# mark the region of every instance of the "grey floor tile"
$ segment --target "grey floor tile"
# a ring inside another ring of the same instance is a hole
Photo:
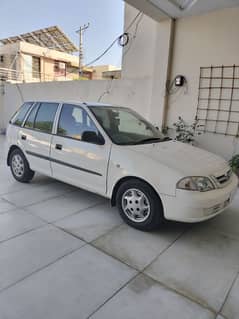
[[[30,189],[49,184],[56,181],[44,175],[36,174],[33,180],[29,183],[21,183],[16,181],[13,177],[9,168],[4,162],[4,164],[0,164],[0,195],[17,192],[20,191]]]
[[[81,238],[89,242],[104,234],[110,230],[114,227],[121,224],[122,221],[116,209],[112,208],[109,202],[106,204],[98,205],[94,207],[81,212],[70,217],[68,217],[56,223],[56,225]]]
[[[222,310],[222,314],[225,315],[226,318],[231,319],[238,319],[239,317],[239,277],[238,277],[231,291]]]
[[[2,198],[5,199],[19,207],[23,207],[31,205],[54,197],[61,196],[61,195],[74,190],[76,189],[71,186],[66,184],[55,182],[50,184],[34,188],[30,187],[28,189],[24,189],[15,193],[5,194],[7,195],[2,195]]]
[[[47,225],[47,226],[41,228],[27,233],[19,237],[12,239],[0,244],[0,290],[15,283],[39,269],[53,262],[59,258],[84,245],[84,242],[71,236],[60,230],[52,226]]]
[[[197,301],[218,311],[222,305],[233,281],[238,271],[239,265],[239,241],[228,237],[222,234],[206,229],[205,231],[193,229],[180,239],[157,259],[153,264],[146,269],[146,273],[155,279]]]
[[[182,319],[214,319],[216,315],[207,310],[179,295],[165,288],[146,276],[140,275],[130,283],[117,294],[98,311],[90,318],[95,319],[134,319],[138,318],[157,319],[175,319],[173,318]]]
[[[0,306],[1,318],[10,319],[85,319],[120,288],[126,283],[135,275],[135,271],[106,255],[91,247],[85,246],[48,267],[27,278],[23,281],[12,287],[4,291],[0,295]]]
[[[162,229],[157,232],[151,232],[153,233],[139,231],[132,228],[124,224],[123,225],[115,229],[104,236],[101,237],[94,242],[94,245],[99,248],[111,255],[121,260],[129,265],[141,270],[149,264],[154,259],[176,239],[184,230],[184,226],[180,225],[171,224],[167,227],[162,227]]]
[[[5,200],[4,200],[0,198],[0,214],[5,212],[11,210],[15,209],[16,207]]]
[[[60,197],[50,199],[37,204],[32,205],[27,207],[26,210],[44,219],[49,222],[52,222],[65,217],[73,214],[87,208],[95,205],[106,200],[92,193],[81,190],[77,190],[77,191],[70,193]]]
[[[5,240],[21,234],[32,229],[34,229],[43,226],[45,223],[39,219],[40,218],[34,216],[19,209],[15,209],[17,210],[10,211],[2,214],[0,214],[0,241],[4,241]]]

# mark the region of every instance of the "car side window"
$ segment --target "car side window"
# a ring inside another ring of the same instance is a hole
[[[24,103],[16,113],[15,113],[10,121],[10,123],[18,126],[21,126],[25,118],[33,103],[34,102],[26,102],[28,103]]]
[[[36,115],[34,126],[34,129],[41,131],[41,132],[50,133],[52,132],[53,125],[58,105],[57,103],[41,103]]]
[[[32,128],[34,127],[34,123],[36,115],[38,110],[39,104],[37,103],[32,109],[25,122],[24,127],[27,128]]]
[[[99,134],[98,130],[93,122],[85,110],[78,106],[73,105],[69,104],[64,104],[62,107],[58,125],[57,134],[61,136],[68,137],[80,140],[82,139],[82,134],[86,131],[91,131],[96,133]]]

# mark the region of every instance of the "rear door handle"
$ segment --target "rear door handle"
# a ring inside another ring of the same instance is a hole
[[[27,140],[27,136],[26,135],[22,135],[21,138],[23,140]]]
[[[60,150],[62,150],[62,145],[60,144],[56,144],[55,147],[55,149]]]

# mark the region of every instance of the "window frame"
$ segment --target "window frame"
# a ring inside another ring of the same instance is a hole
[[[56,117],[59,107],[60,104],[57,102],[51,102],[45,101],[47,102],[35,102],[40,104],[39,105],[35,116],[34,122],[34,125],[32,129],[30,128],[28,129],[33,130],[37,132],[40,133],[41,133],[53,135],[53,131],[56,119]],[[39,129],[35,128],[36,119],[42,104],[56,104],[57,106],[57,107],[54,117],[52,127],[50,132],[43,131]],[[27,129],[29,128],[25,128]]]
[[[34,128],[36,116],[38,112],[38,110],[41,104],[41,102],[35,102],[27,114],[25,118],[23,123],[22,128],[31,130],[35,130]],[[36,110],[37,108],[36,113],[34,119],[33,126],[32,128],[26,127],[25,126],[26,123],[33,110],[35,107],[36,105]]]
[[[67,103],[67,102],[61,104],[57,115],[55,129],[53,135],[63,138],[72,139],[70,140],[75,140],[75,141],[89,144],[101,146],[99,144],[83,141],[82,139],[78,139],[70,136],[66,136],[58,134],[58,130],[61,116],[64,104],[65,105],[71,105],[82,110],[83,111],[85,111],[87,115],[93,123],[95,126],[98,132],[104,140],[106,143],[105,134],[102,134],[101,130],[99,128],[99,124],[97,120],[93,117],[89,111],[89,110],[84,107],[83,106],[72,103]]]
[[[36,132],[50,135],[54,135],[56,122],[57,120],[57,116],[60,108],[62,104],[58,102],[42,101],[38,101],[36,102],[32,102],[33,104],[30,109],[26,115],[22,124],[21,127],[24,129],[32,131],[36,131]],[[25,124],[31,112],[35,106],[37,104],[38,104],[37,108],[37,112],[35,116],[34,123],[35,126],[35,121],[38,111],[42,103],[54,103],[58,105],[57,108],[53,123],[52,129],[51,132],[47,132],[35,129],[35,127],[31,128],[25,127]]]
[[[40,56],[32,56],[32,78],[35,79],[40,79],[41,77],[41,60]],[[37,66],[39,67],[37,71],[34,69],[36,65],[35,61],[36,62],[37,60]]]
[[[33,107],[35,104],[35,102],[29,101],[25,101],[16,111],[12,116],[10,120],[9,119],[9,124],[17,127],[23,127],[23,125],[25,122],[26,118],[31,111]],[[12,121],[17,114],[18,113],[19,113],[22,107],[26,104],[28,103],[31,104],[22,121],[21,125],[18,125],[14,123],[12,123]]]

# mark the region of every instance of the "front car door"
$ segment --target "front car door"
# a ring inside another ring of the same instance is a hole
[[[49,103],[44,102],[40,103],[35,103],[32,108],[19,132],[19,145],[26,155],[30,164],[31,169],[50,176],[52,175],[50,161],[50,148],[52,137],[52,131],[56,113],[59,105],[58,103]]]
[[[63,104],[59,115],[59,119],[55,134],[52,139],[51,154],[51,162],[53,174],[55,178],[97,193],[102,195],[106,195],[106,187],[107,171],[111,144],[106,137],[104,145],[99,145],[88,142],[84,142],[82,139],[82,134],[87,131],[92,131],[98,134],[101,134],[98,126],[83,107],[72,104]]]

